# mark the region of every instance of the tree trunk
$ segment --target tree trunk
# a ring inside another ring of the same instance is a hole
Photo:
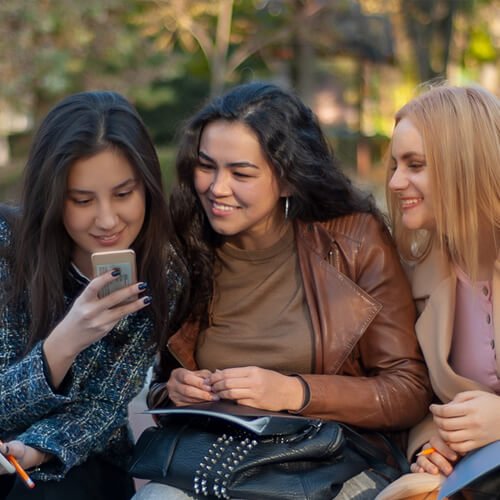
[[[223,91],[227,72],[227,60],[230,38],[233,7],[234,0],[219,0],[219,7],[216,36],[213,56],[210,64],[211,68],[210,94],[212,97],[219,94]]]
[[[295,0],[294,4],[299,22],[296,23],[291,35],[291,44],[294,56],[291,61],[290,75],[292,84],[307,105],[312,106],[313,102],[314,92],[315,51],[308,34],[309,30],[307,16],[305,12],[306,10],[301,0]]]

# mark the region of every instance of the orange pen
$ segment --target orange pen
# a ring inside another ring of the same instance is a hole
[[[15,457],[11,455],[7,455],[6,457],[16,470],[16,471],[22,480],[23,480],[27,487],[31,489],[35,487],[35,483],[33,481],[19,463]]]
[[[435,448],[431,447],[429,448],[427,448],[418,453],[417,456],[424,456],[429,455],[435,452],[436,450]]]

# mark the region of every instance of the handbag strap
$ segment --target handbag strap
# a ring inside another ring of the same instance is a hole
[[[391,456],[396,462],[402,474],[409,473],[410,471],[409,463],[406,457],[399,447],[398,447],[389,439],[385,435],[381,433],[376,433],[384,442],[391,452]]]
[[[386,436],[378,432],[373,434],[382,440],[387,447],[396,463],[397,467],[388,464],[384,452],[369,441],[362,435],[347,425],[345,424],[340,424],[344,432],[345,437],[360,454],[364,456],[371,468],[391,481],[393,481],[405,473],[409,472],[409,466],[408,462],[400,449],[395,446]]]
[[[168,454],[165,461],[165,470],[168,471],[178,443],[180,439],[182,434],[189,428],[190,422],[186,422],[188,423],[184,423],[175,436],[171,446],[168,449]]]

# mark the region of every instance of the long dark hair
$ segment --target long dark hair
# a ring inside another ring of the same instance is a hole
[[[357,190],[339,168],[333,153],[312,111],[294,93],[286,91],[273,84],[255,82],[235,87],[226,94],[211,101],[189,120],[182,133],[176,163],[178,182],[171,194],[170,207],[174,226],[182,247],[179,253],[185,258],[190,275],[186,281],[185,293],[189,294],[190,314],[193,320],[206,319],[207,306],[212,293],[214,250],[221,242],[219,237],[211,228],[194,188],[194,169],[197,164],[200,139],[205,126],[217,120],[241,122],[254,132],[281,185],[291,190],[289,218],[304,221],[321,221],[356,212],[377,212],[372,197]]]
[[[158,341],[167,325],[167,315],[165,309],[170,291],[165,279],[168,256],[168,231],[170,227],[167,204],[164,196],[159,161],[147,129],[134,107],[121,95],[108,91],[78,93],[65,98],[47,114],[34,137],[25,169],[20,211],[15,212],[4,206],[1,213],[10,222],[13,243],[1,252],[10,259],[12,272],[9,297],[18,303],[28,294],[31,312],[30,345],[46,337],[65,312],[64,295],[64,280],[71,261],[73,243],[63,224],[63,212],[68,172],[75,161],[97,154],[111,147],[125,155],[145,187],[146,211],[144,223],[132,247],[137,252],[139,279],[148,282],[154,300],[148,309],[154,323],[154,340]]]

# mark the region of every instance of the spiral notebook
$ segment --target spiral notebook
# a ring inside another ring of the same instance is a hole
[[[498,469],[498,474],[500,474],[500,441],[496,441],[492,443],[467,454],[464,458],[457,463],[453,471],[442,484],[438,498],[438,500],[442,500],[450,496],[482,476]]]

